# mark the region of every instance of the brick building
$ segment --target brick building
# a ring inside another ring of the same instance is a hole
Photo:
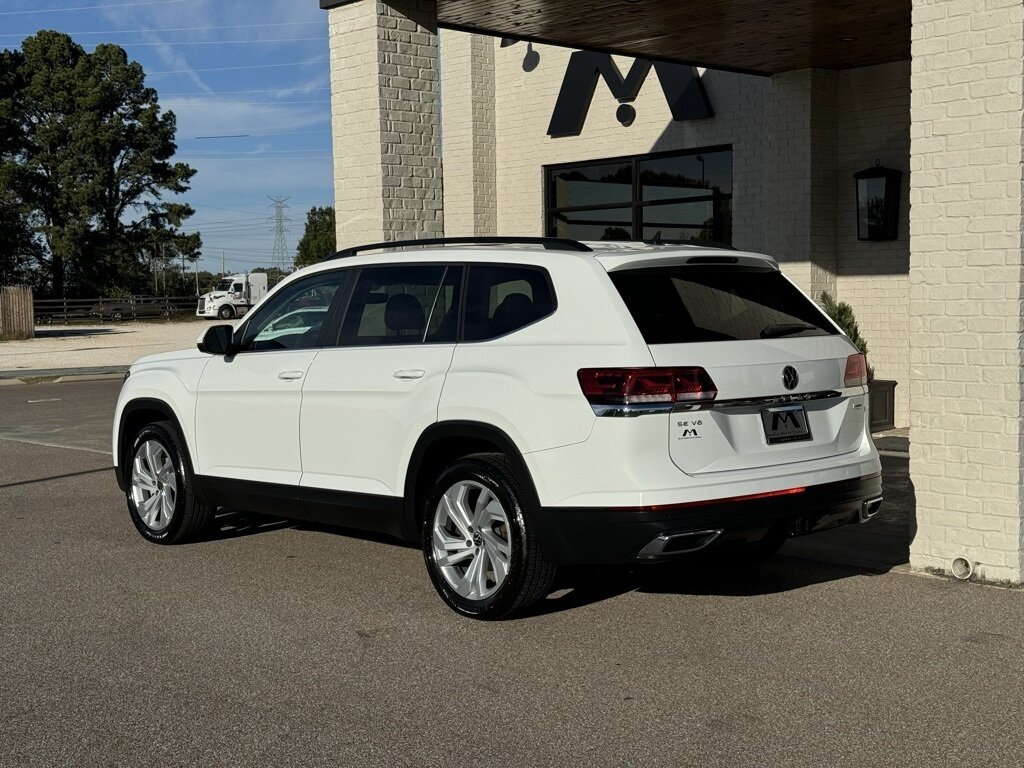
[[[1024,0],[727,0],[710,8],[664,0],[550,0],[497,4],[474,0],[321,0],[330,24],[338,244],[445,235],[548,234],[586,239],[703,238],[773,255],[809,294],[827,291],[854,306],[877,378],[896,381],[894,423],[911,428],[911,474],[916,493],[918,530],[911,548],[912,566],[947,571],[954,557],[967,557],[986,581],[1024,581],[1024,425],[1021,420],[1024,293],[1022,265],[1024,101]],[[859,240],[854,174],[877,164],[901,173],[895,237]]]

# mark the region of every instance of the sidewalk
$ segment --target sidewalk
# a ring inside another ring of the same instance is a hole
[[[28,378],[55,375],[75,369],[75,373],[113,373],[122,372],[137,359],[148,355],[191,347],[209,324],[203,320],[179,322],[153,321],[64,326],[60,325],[36,327],[36,339],[25,341],[9,341],[0,343],[0,379]]]

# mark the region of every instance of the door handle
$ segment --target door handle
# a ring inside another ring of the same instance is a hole
[[[293,371],[283,371],[278,373],[278,377],[279,379],[288,381],[301,379],[305,373],[302,371],[295,370]]]
[[[405,369],[403,370],[399,370],[394,373],[394,378],[401,380],[414,380],[422,378],[425,374],[424,369]]]

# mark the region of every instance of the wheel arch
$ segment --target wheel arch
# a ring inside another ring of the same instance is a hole
[[[530,498],[535,505],[539,504],[537,491],[527,465],[517,445],[503,430],[487,423],[468,421],[447,421],[433,424],[422,433],[413,450],[407,470],[404,491],[403,533],[410,540],[418,540],[420,531],[420,508],[430,487],[430,482],[440,468],[459,458],[476,453],[496,452],[505,455],[511,463]]]
[[[172,423],[178,434],[182,445],[186,453],[185,459],[192,465],[187,436],[173,407],[166,402],[155,398],[141,397],[129,401],[122,409],[119,418],[117,444],[117,461],[115,469],[116,478],[121,491],[126,489],[126,462],[127,454],[131,446],[130,441],[143,425],[157,421],[168,421]],[[196,489],[201,494],[201,488]]]

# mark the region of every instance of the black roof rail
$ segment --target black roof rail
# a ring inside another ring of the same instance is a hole
[[[323,261],[354,256],[365,251],[413,247],[473,244],[494,245],[540,245],[549,250],[555,250],[581,252],[592,252],[591,248],[576,240],[566,238],[546,237],[515,237],[482,236],[478,237],[449,237],[394,241],[368,244],[346,248],[324,258]]]

